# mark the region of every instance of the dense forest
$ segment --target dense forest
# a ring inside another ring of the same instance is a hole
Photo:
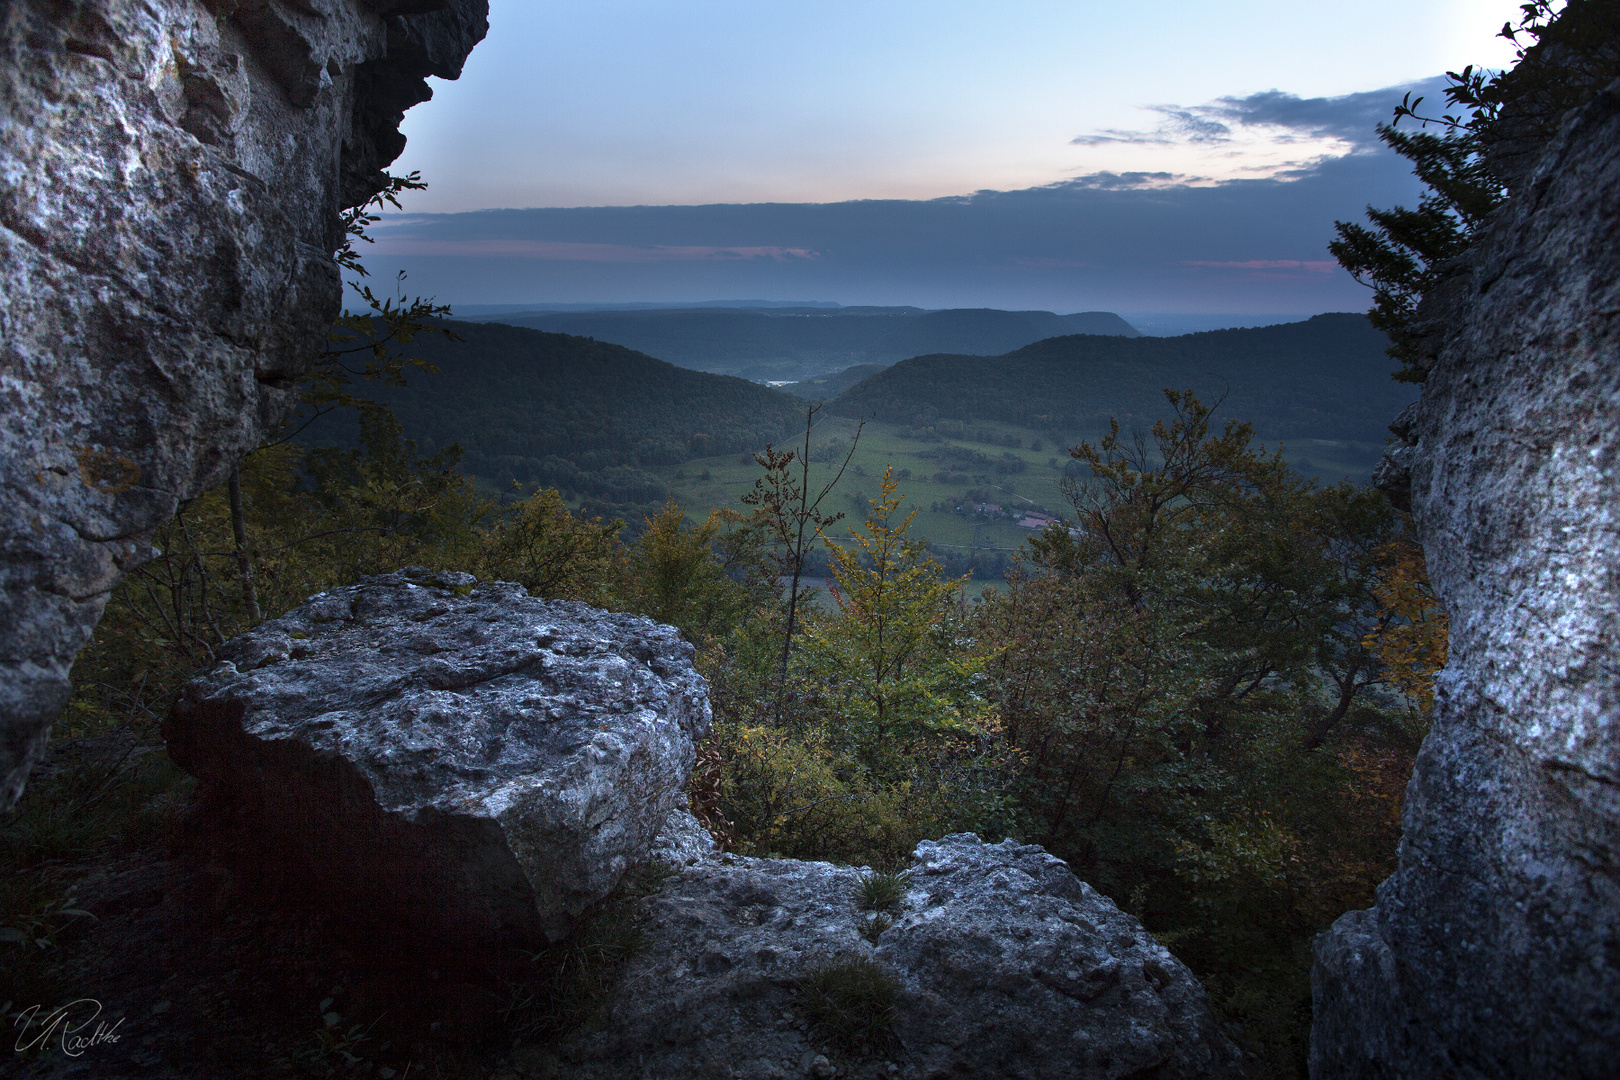
[[[663,481],[646,469],[717,453],[750,452],[792,429],[801,406],[793,396],[742,379],[687,370],[621,346],[579,337],[491,324],[435,323],[450,334],[425,334],[412,341],[412,354],[430,367],[413,369],[404,386],[368,385],[365,393],[392,411],[427,457],[453,444],[460,446],[460,468],[500,489],[512,483],[557,488],[577,498],[589,499],[611,514],[616,508],[657,506],[668,496]],[[358,436],[352,410],[311,423],[300,435],[305,444],[355,446]]]
[[[1385,424],[1415,395],[1388,379],[1387,338],[1359,314],[1327,314],[1306,321],[1259,328],[1212,331],[1165,338],[1124,338],[1083,335],[1050,338],[999,356],[930,355],[904,360],[841,392],[831,406],[832,412],[928,427],[938,418],[969,422],[994,420],[1040,430],[1099,432],[1113,416],[1126,425],[1152,422],[1160,409],[1159,387],[1195,388],[1209,400],[1222,400],[1223,412],[1252,421],[1268,439],[1310,437],[1380,442]]]
[[[1118,316],[1104,311],[1061,315],[1043,311],[854,307],[832,308],[808,307],[735,310],[693,309],[578,312],[498,313],[479,319],[619,343],[689,368],[762,380],[785,381],[805,379],[861,364],[885,365],[911,356],[940,351],[999,354],[1045,338],[1071,333],[1136,336],[1138,332]]]

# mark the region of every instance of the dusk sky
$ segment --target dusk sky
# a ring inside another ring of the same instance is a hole
[[[395,171],[419,169],[432,186],[377,228],[366,262],[380,278],[407,269],[410,290],[465,304],[751,298],[1135,312],[1309,313],[1365,308],[1367,292],[1334,267],[1325,249],[1334,219],[1416,196],[1405,163],[1378,148],[1372,129],[1410,87],[1439,102],[1437,75],[1468,63],[1506,66],[1512,50],[1492,34],[1517,12],[1518,0],[1370,0],[1349,4],[1167,0],[1123,5],[1035,0],[758,3],[650,0],[492,0],[491,30],[457,83],[434,82],[435,99],[408,114],[409,147]]]

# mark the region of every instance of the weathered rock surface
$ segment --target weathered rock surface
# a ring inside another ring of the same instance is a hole
[[[1091,1078],[1241,1076],[1237,1051],[1220,1033],[1198,980],[1132,918],[1073,876],[1066,864],[1034,846],[985,845],[969,833],[919,844],[903,909],[874,944],[864,937],[855,894],[866,871],[823,863],[716,856],[676,874],[643,905],[647,950],[631,963],[599,1030],[575,1037],[558,1052],[538,1050],[516,1054],[497,1077],[652,1078],[841,1076]],[[797,981],[816,967],[852,958],[869,958],[891,973],[899,985],[891,1045],[847,1054],[806,1029],[794,995]]]
[[[678,804],[709,719],[707,686],[691,667],[692,646],[648,619],[528,597],[520,585],[475,583],[471,575],[408,569],[325,594],[229,643],[217,668],[188,686],[164,728],[173,759],[201,779],[203,813],[225,816],[226,828],[243,839],[253,872],[279,875],[380,932],[446,951],[525,945],[567,934],[575,917],[613,890],[631,865],[645,860],[662,830],[674,858],[701,842],[663,825]]]
[[[321,350],[342,293],[333,253],[342,240],[339,210],[368,199],[404,143],[397,129],[405,109],[430,97],[425,76],[453,77],[486,28],[487,0],[12,0],[0,6],[0,811],[13,804],[69,691],[67,672],[120,576],[147,558],[146,536],[184,500],[222,481],[234,461],[280,423],[295,400],[293,381]]]
[[[1379,888],[1375,908],[1343,917],[1316,945],[1313,1077],[1613,1077],[1620,1059],[1620,419],[1620,82],[1573,115],[1449,279],[1420,308],[1434,351],[1421,402],[1401,423],[1404,443],[1385,470],[1386,481],[1408,488],[1432,579],[1450,615],[1450,660],[1437,682],[1435,718],[1407,791],[1399,870]]]

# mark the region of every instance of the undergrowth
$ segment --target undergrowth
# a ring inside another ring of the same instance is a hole
[[[636,902],[657,892],[672,871],[665,865],[653,863],[634,871],[619,890],[586,916],[571,938],[526,955],[522,968],[507,979],[502,1022],[513,1046],[552,1041],[599,1019],[626,964],[645,949],[645,940],[636,910]]]

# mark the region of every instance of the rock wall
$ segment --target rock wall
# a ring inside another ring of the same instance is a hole
[[[0,7],[0,808],[13,804],[69,692],[68,671],[120,576],[148,558],[146,538],[181,502],[222,481],[235,461],[282,421],[295,401],[294,382],[317,353],[342,297],[333,253],[342,241],[339,210],[368,199],[405,143],[397,128],[405,109],[431,96],[425,76],[453,78],[487,28],[485,0],[11,0]]]
[[[1404,443],[1391,455],[1383,477],[1397,493],[1406,485],[1435,585],[1450,615],[1450,662],[1438,680],[1434,723],[1407,790],[1399,870],[1380,887],[1374,909],[1348,914],[1316,943],[1312,1077],[1613,1077],[1620,1048],[1620,731],[1620,81],[1571,116],[1460,265],[1419,309],[1432,364],[1420,403],[1394,426]]]

